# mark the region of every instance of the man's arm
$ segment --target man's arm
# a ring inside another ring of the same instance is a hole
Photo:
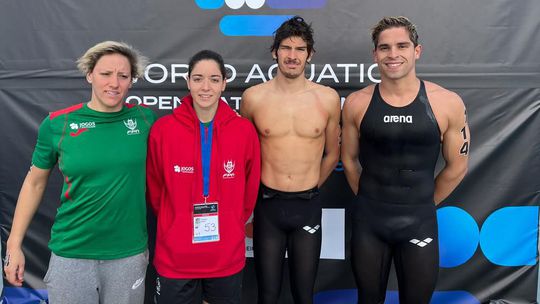
[[[339,122],[340,118],[340,98],[336,91],[332,89],[329,95],[330,102],[328,123],[325,130],[325,144],[323,157],[321,162],[319,182],[318,185],[320,188],[332,172],[336,166],[339,159],[340,150],[339,146],[340,130]]]
[[[341,160],[343,164],[345,176],[349,185],[354,193],[357,194],[358,190],[361,168],[358,157],[359,149],[359,131],[358,124],[355,120],[355,114],[358,110],[358,101],[354,99],[356,95],[354,93],[348,96],[344,104],[342,115],[342,124],[343,128],[342,135]]]
[[[242,97],[240,107],[240,114],[241,116],[246,118],[249,120],[253,123],[252,113],[251,105],[251,101],[250,101],[252,93],[250,92],[254,89],[251,88],[246,89],[242,95]]]
[[[462,99],[456,94],[452,92],[453,98],[448,103],[448,127],[446,131],[443,135],[442,148],[442,154],[446,163],[443,169],[436,177],[435,182],[434,202],[437,205],[450,195],[459,184],[464,177],[467,171],[469,150],[470,146],[470,135],[466,117],[466,111]]]

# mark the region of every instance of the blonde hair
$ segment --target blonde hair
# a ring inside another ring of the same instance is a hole
[[[77,68],[85,75],[86,75],[92,72],[97,62],[103,55],[118,54],[125,56],[128,60],[130,64],[132,80],[142,77],[146,66],[148,63],[148,59],[144,56],[136,49],[127,43],[114,41],[104,41],[95,45],[86,51],[77,61]]]

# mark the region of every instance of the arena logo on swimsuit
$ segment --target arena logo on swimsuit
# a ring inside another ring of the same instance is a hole
[[[383,118],[384,123],[407,123],[411,124],[413,123],[413,119],[412,115],[406,115],[408,116],[402,115],[385,115]]]
[[[345,260],[345,208],[322,208],[322,215],[321,225],[322,229],[322,241],[320,259]],[[253,223],[252,221],[253,217],[251,217],[245,227],[246,235],[246,257],[253,258],[254,255],[253,250]]]
[[[291,15],[260,15],[260,12],[256,15],[247,15],[243,13],[242,15],[226,15],[221,18],[219,25],[221,32],[227,36],[271,36],[276,29],[286,20],[294,16]],[[228,9],[237,10],[244,8],[252,10],[259,10],[265,6],[271,9],[280,10],[292,9],[296,10],[301,9],[320,9],[326,6],[327,0],[195,0],[196,5],[204,10],[214,10],[222,8],[225,4]]]

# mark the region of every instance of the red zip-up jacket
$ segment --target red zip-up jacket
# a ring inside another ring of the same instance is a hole
[[[188,95],[182,99],[182,104],[169,115],[160,118],[152,127],[148,141],[147,168],[147,199],[157,218],[157,231],[154,264],[159,275],[169,278],[188,279],[222,277],[231,275],[240,271],[245,266],[245,224],[252,212],[256,202],[260,180],[260,147],[258,137],[254,127],[248,120],[237,115],[224,101],[220,100],[213,122],[209,193],[208,202],[218,201],[220,241],[193,244],[193,206],[204,202],[201,151],[200,123],[194,110],[192,97]]]

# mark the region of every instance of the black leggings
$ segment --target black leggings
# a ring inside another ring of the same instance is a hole
[[[358,304],[375,304],[384,303],[388,278],[392,259],[396,269],[399,291],[399,299],[401,304],[425,304],[429,303],[436,284],[439,267],[438,244],[436,209],[433,203],[414,205],[395,204],[371,200],[358,195],[354,204],[353,219],[352,248],[352,261],[354,274],[358,288]]]
[[[287,251],[290,274],[291,286],[294,302],[298,304],[311,304],[313,300],[313,292],[320,254],[321,246],[321,205],[317,189],[299,192],[280,192],[261,185],[262,193],[256,206],[254,214],[254,249],[255,267],[258,284],[258,304],[275,304],[278,300],[282,281],[283,265],[286,251]]]

